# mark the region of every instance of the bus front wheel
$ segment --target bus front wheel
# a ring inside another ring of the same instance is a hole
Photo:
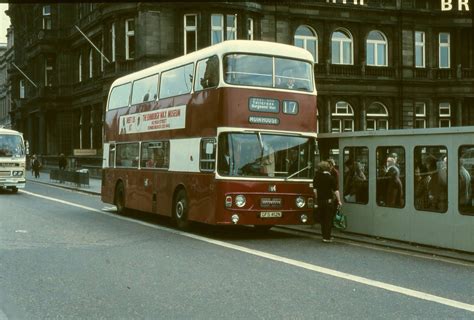
[[[121,182],[117,184],[115,192],[115,201],[114,201],[117,208],[117,213],[121,215],[122,214],[124,214],[126,210],[125,205],[125,193],[123,183],[121,183]]]
[[[180,190],[177,194],[175,200],[173,214],[174,219],[178,228],[182,230],[185,230],[189,228],[190,223],[188,220],[188,201],[186,196],[186,192],[184,190]]]

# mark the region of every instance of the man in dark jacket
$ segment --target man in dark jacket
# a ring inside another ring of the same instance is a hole
[[[60,170],[65,170],[66,166],[67,166],[67,160],[64,154],[62,152],[59,157],[58,164]]]
[[[334,205],[341,206],[340,196],[335,179],[330,172],[330,165],[325,160],[319,163],[318,169],[313,180],[313,186],[315,194],[315,198],[317,199],[318,209],[321,219],[321,227],[323,242],[332,242],[331,233],[332,225],[333,223]]]
[[[36,155],[33,155],[32,158],[32,168],[35,178],[39,178],[40,176],[40,172],[41,164]]]

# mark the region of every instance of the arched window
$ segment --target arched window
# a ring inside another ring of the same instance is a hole
[[[388,44],[387,40],[385,36],[382,32],[378,31],[372,31],[368,34],[366,48],[367,54],[367,65],[372,66],[387,66],[387,52]]]
[[[339,101],[333,106],[331,114],[331,132],[350,132],[354,131],[354,112],[352,106],[348,103],[344,101]]]
[[[374,102],[368,107],[366,115],[366,130],[388,130],[388,117],[389,115],[386,107],[382,104],[378,102]]]
[[[342,30],[337,30],[333,32],[331,39],[332,47],[332,63],[335,64],[349,64],[347,65],[353,64],[353,42],[352,37],[349,32]]]
[[[318,40],[316,32],[311,28],[307,26],[299,26],[296,31],[294,37],[294,45],[305,49],[309,51],[313,56],[315,63],[318,63]]]

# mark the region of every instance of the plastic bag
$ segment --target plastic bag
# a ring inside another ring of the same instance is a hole
[[[339,208],[338,208],[335,214],[333,221],[333,226],[338,229],[343,230],[345,230],[347,226],[347,219],[345,215],[343,214],[341,209]]]

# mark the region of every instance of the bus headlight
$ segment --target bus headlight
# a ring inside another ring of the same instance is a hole
[[[14,176],[22,176],[23,175],[23,171],[13,171],[12,174]]]
[[[298,196],[296,199],[296,206],[299,208],[303,208],[305,205],[305,200],[302,196]]]
[[[235,198],[235,203],[237,207],[242,208],[246,203],[246,199],[244,195],[237,195]]]
[[[303,223],[307,223],[308,221],[308,216],[306,214],[302,214],[300,217],[301,222]]]

